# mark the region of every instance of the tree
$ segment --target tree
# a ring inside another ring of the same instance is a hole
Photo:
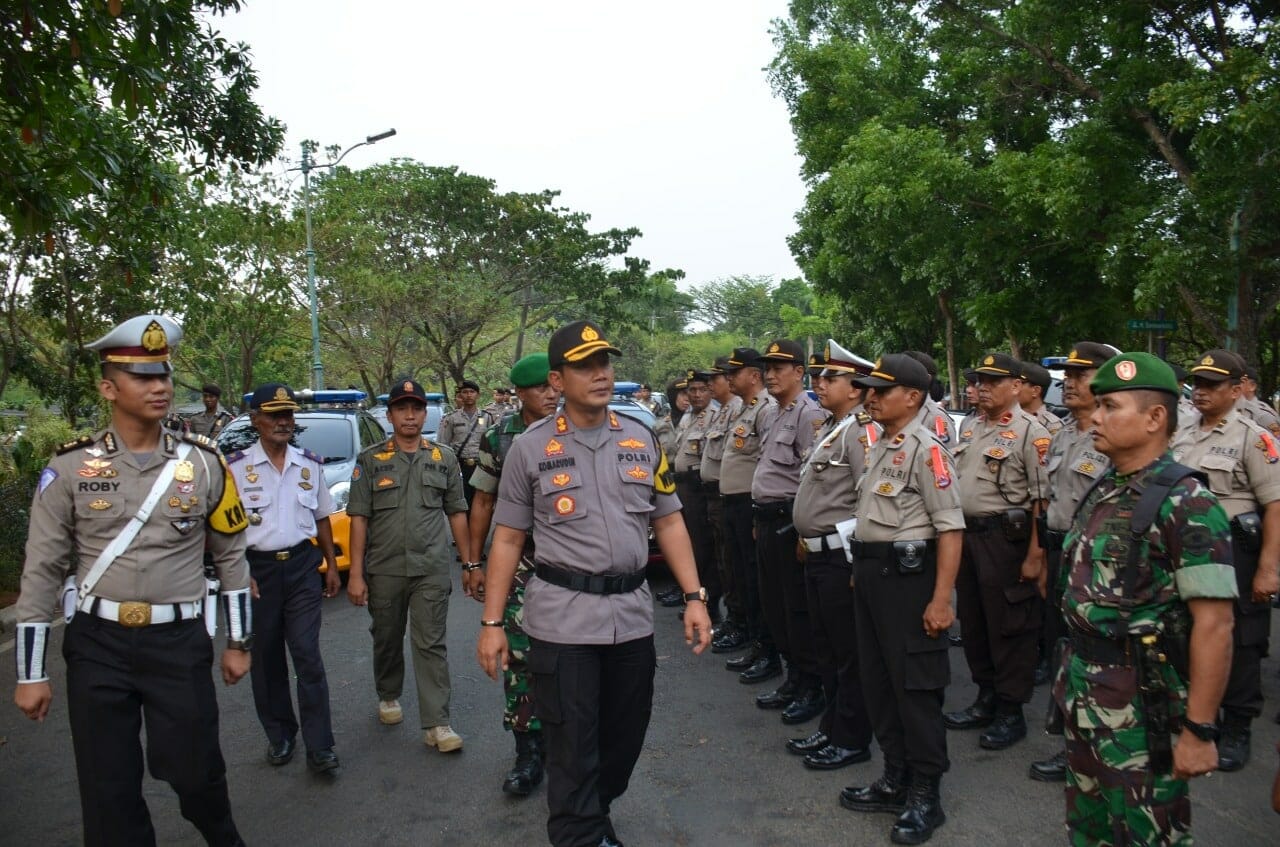
[[[754,345],[780,336],[783,329],[778,306],[772,297],[773,279],[766,276],[737,275],[695,286],[692,291],[699,317],[715,331],[745,336],[750,344]]]

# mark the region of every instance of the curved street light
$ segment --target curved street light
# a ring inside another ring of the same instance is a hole
[[[311,157],[311,144],[302,141],[302,164],[293,170],[300,170],[304,178],[304,200],[308,293],[309,297],[312,345],[312,370],[311,389],[321,391],[324,387],[323,365],[321,360],[317,297],[315,281],[315,252],[313,247],[310,196],[310,172],[318,167],[334,168],[351,152],[357,148],[373,144],[396,135],[397,131],[393,128],[376,134],[368,135],[365,140],[349,147],[331,162],[316,164]]]

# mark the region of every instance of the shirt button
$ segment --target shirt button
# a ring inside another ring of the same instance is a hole
[[[882,567],[880,571],[880,576],[889,576],[889,569],[886,567]]]

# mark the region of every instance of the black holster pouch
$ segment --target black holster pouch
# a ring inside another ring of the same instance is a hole
[[[1049,551],[1046,540],[1048,535],[1047,512],[1043,512],[1035,518],[1036,533],[1039,546],[1043,549]]]
[[[1030,538],[1031,526],[1026,509],[1014,508],[1007,510],[1001,514],[1001,526],[1006,539],[1012,543],[1020,543],[1025,542]]]
[[[1231,523],[1233,538],[1243,552],[1256,554],[1261,551],[1262,541],[1262,522],[1260,516],[1256,513],[1245,513],[1232,518]]]
[[[1168,660],[1162,649],[1160,637],[1156,633],[1133,637],[1138,676],[1138,689],[1146,717],[1145,726],[1150,765],[1153,773],[1168,774],[1172,772],[1172,717],[1170,713],[1169,691],[1161,668]]]
[[[899,573],[905,575],[921,574],[928,570],[933,558],[933,548],[927,540],[892,541],[894,558]]]
[[[1065,715],[1059,706],[1055,697],[1051,694],[1048,701],[1045,719],[1045,733],[1060,736],[1064,734]],[[1052,647],[1050,664],[1055,680],[1057,675],[1062,672],[1062,661],[1064,651],[1070,639],[1064,636],[1057,639]]]

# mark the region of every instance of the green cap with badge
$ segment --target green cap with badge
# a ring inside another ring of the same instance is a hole
[[[518,388],[528,388],[542,385],[548,383],[549,363],[549,356],[542,351],[524,356],[513,365],[509,372],[509,380]]]
[[[1121,354],[1106,361],[1099,369],[1090,383],[1092,394],[1099,395],[1130,390],[1157,390],[1180,396],[1180,384],[1170,364],[1152,354],[1141,352]]]

